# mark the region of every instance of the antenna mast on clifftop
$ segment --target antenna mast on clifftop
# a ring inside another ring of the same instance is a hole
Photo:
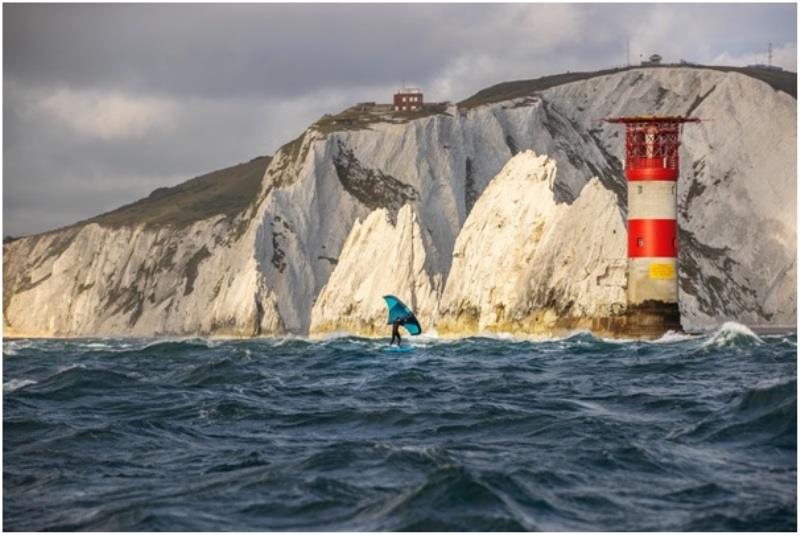
[[[630,39],[627,40],[626,55],[626,66],[630,67]]]

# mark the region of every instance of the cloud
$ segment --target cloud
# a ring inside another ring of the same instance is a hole
[[[74,88],[213,97],[291,97],[316,92],[322,80],[333,86],[355,86],[399,82],[406,75],[430,75],[459,43],[438,42],[430,24],[445,19],[449,8],[438,6],[354,5],[256,5],[72,4],[5,5],[4,48],[15,52],[5,56],[5,73],[29,84],[58,84]],[[397,42],[403,43],[403,54],[397,54]],[[467,16],[476,9],[466,8],[464,12]]]
[[[440,74],[457,57],[489,54],[497,59],[552,52],[563,42],[588,39],[592,33],[579,31],[586,23],[583,7],[575,4],[415,5],[380,4],[268,5],[13,5],[6,6],[7,15],[5,45],[15,53],[6,55],[5,73],[28,84],[57,83],[70,88],[205,97],[272,96],[283,98],[313,93],[323,84],[335,87],[360,87],[366,85],[398,85],[405,79],[428,80]],[[466,95],[442,95],[446,98],[462,98]]]
[[[768,51],[766,48],[761,52],[753,52],[737,55],[724,52],[712,59],[710,63],[714,65],[743,66],[757,64],[768,64]],[[796,72],[797,68],[797,50],[796,43],[787,43],[778,47],[773,47],[772,65],[780,67],[786,70]]]
[[[796,71],[796,4],[95,4],[8,4],[3,7],[4,88],[3,197],[5,233],[18,234],[36,232],[77,221],[145,196],[156,187],[165,186],[263,154],[271,154],[325,113],[334,113],[358,101],[390,101],[392,92],[404,82],[422,87],[426,100],[461,100],[495,83],[580,70],[593,70],[624,65],[628,40],[633,64],[655,52],[672,61],[741,65],[763,62],[768,41],[775,43],[774,64]]]
[[[734,4],[654,4],[650,6],[632,6],[619,29],[619,35],[630,37],[632,63],[656,53],[661,54],[666,62],[676,62],[681,59],[702,64],[718,64],[715,59],[741,57],[765,51],[769,41],[782,41],[789,42],[796,37],[796,5]],[[727,64],[742,65],[747,62]]]
[[[176,116],[176,104],[165,99],[128,95],[119,92],[81,91],[66,89],[59,89],[41,97],[38,104],[42,111],[61,121],[80,135],[108,140],[122,138],[139,138],[156,129],[167,130],[174,128]]]
[[[44,231],[92,216],[146,196],[157,187],[174,185],[195,176],[274,152],[327,112],[343,109],[355,100],[389,100],[394,86],[366,87],[359,90],[331,89],[289,99],[241,97],[224,98],[192,97],[184,99],[147,96],[120,98],[100,92],[89,94],[61,89],[45,93],[20,83],[9,83],[5,89],[4,121],[7,134],[4,140],[3,185],[4,233],[15,235]],[[145,118],[128,119],[128,110],[141,110]],[[110,110],[115,113],[93,115],[76,110]],[[162,116],[155,117],[152,110],[167,110],[168,121]],[[101,122],[99,116],[114,116],[114,121]]]

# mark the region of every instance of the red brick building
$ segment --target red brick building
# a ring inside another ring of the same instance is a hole
[[[423,94],[419,89],[413,88],[403,88],[394,94],[394,111],[418,111],[423,109]]]

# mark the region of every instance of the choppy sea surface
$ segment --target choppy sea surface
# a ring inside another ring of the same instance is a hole
[[[444,341],[429,338],[413,339],[414,352],[395,354],[381,352],[387,341],[347,337],[314,342],[300,339],[232,341],[190,340],[5,340],[3,344],[3,514],[5,530],[463,530],[692,530],[795,531],[797,510],[797,346],[795,334],[758,336],[735,324],[705,336],[669,335],[657,342],[611,342],[583,334],[544,343],[487,338]]]

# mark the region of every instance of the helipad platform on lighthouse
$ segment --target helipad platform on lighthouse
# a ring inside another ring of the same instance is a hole
[[[700,122],[699,118],[686,117],[680,116],[669,116],[647,115],[639,115],[637,116],[624,116],[613,118],[609,118],[603,119],[607,122],[614,123],[641,123],[645,122],[662,123],[677,123]]]

